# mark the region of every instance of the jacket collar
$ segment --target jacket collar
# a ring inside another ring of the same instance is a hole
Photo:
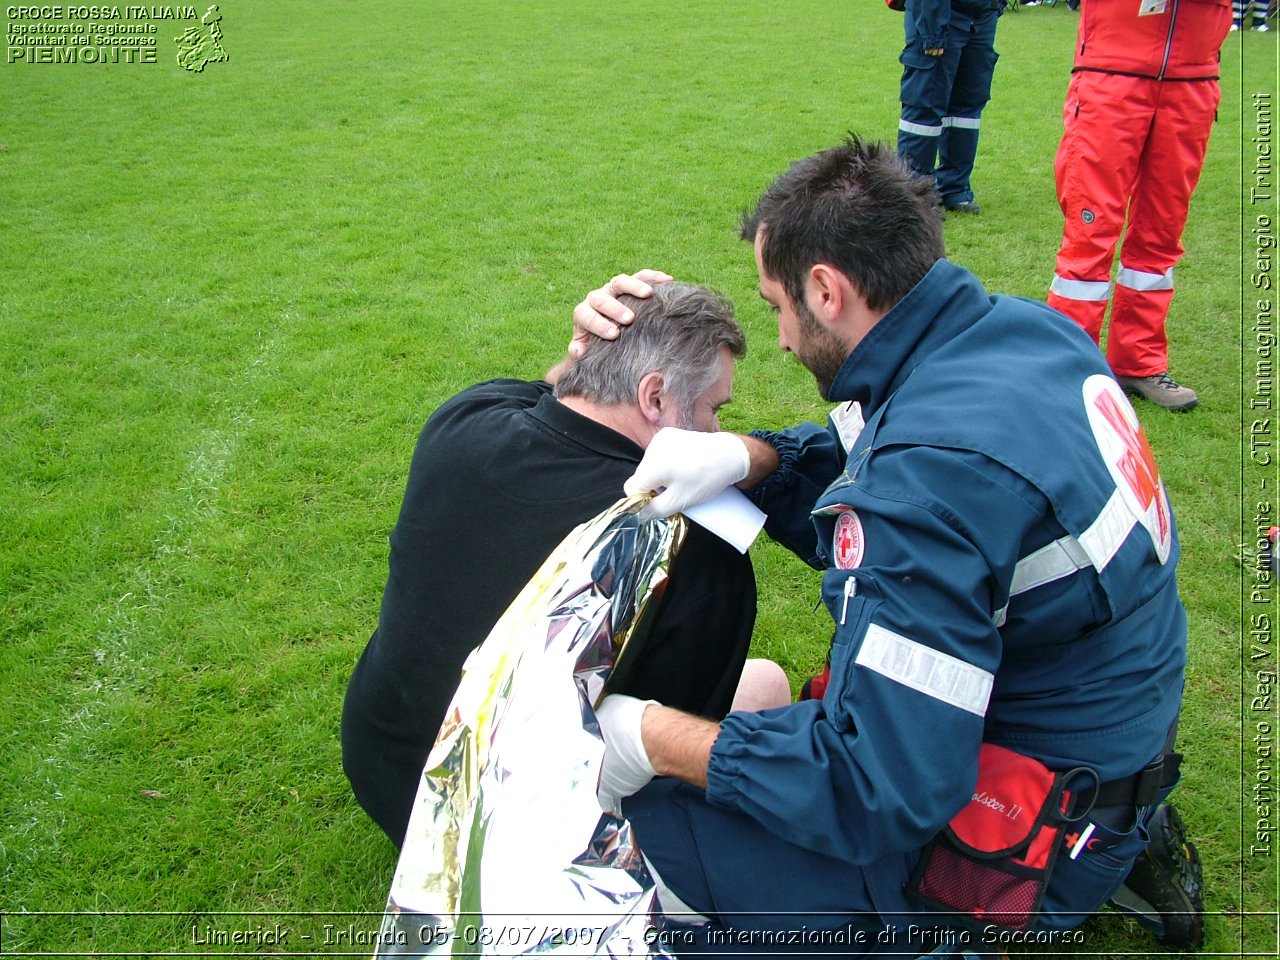
[[[844,361],[832,383],[829,399],[833,401],[859,401],[865,416],[869,416],[882,406],[921,362],[972,324],[990,308],[990,300],[977,278],[963,268],[944,259],[936,262],[922,280],[885,314]]]

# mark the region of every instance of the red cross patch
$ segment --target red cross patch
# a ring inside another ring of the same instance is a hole
[[[1158,557],[1163,564],[1170,556],[1172,525],[1169,505],[1153,454],[1137,416],[1121,389],[1112,379],[1103,375],[1093,375],[1084,382],[1084,397],[1090,423],[1101,454],[1129,511],[1150,535]]]
[[[841,513],[837,518],[833,538],[833,555],[836,567],[840,569],[854,569],[861,565],[865,549],[865,540],[862,525],[856,513],[850,509]]]

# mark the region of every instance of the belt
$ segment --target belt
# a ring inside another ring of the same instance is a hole
[[[1168,752],[1157,758],[1137,773],[1120,779],[1101,784],[1093,806],[1098,808],[1127,805],[1142,807],[1154,804],[1162,793],[1177,782],[1182,755],[1176,752]]]

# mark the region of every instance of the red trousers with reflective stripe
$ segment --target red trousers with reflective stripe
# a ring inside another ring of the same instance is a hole
[[[1073,74],[1064,106],[1064,134],[1055,161],[1056,188],[1066,223],[1048,304],[1071,317],[1098,342],[1101,335],[1116,247],[1122,247],[1108,337],[1107,359],[1117,375],[1147,376],[1169,369],[1165,321],[1173,294],[1172,269],[1183,253],[1181,240],[1192,194],[1199,178],[1221,92],[1216,80],[1164,81],[1083,71]]]

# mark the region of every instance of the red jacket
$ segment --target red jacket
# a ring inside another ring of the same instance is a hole
[[[1082,0],[1079,41],[1073,72],[1083,70],[1174,80],[1216,79],[1218,75],[1219,50],[1229,30],[1232,16],[1231,0]]]

